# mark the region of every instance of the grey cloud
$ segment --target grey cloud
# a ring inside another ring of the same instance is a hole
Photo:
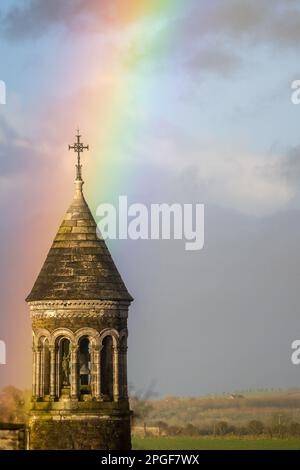
[[[262,176],[271,180],[275,178],[277,179],[280,178],[288,182],[293,188],[297,190],[300,180],[300,145],[298,146],[292,147],[281,153],[277,159],[269,159],[271,161],[262,163],[257,170]]]
[[[206,36],[215,35],[219,37],[223,35],[233,38],[247,38],[253,41],[271,41],[285,45],[297,46],[300,38],[300,8],[296,0],[261,0],[257,3],[250,0],[218,0],[206,1],[192,0],[181,9],[168,10],[164,13],[162,8],[159,14],[165,16],[166,22],[165,28],[171,28],[182,33],[177,36],[178,44],[183,43],[191,38],[197,43]],[[119,3],[115,0],[53,0],[49,1],[41,0],[30,0],[22,6],[13,6],[6,15],[2,15],[0,23],[3,34],[14,40],[41,35],[50,27],[56,25],[63,25],[71,29],[77,24],[81,24],[83,32],[92,25],[100,27],[102,20],[116,20],[121,13]],[[122,4],[122,12],[126,11],[125,5],[127,1],[128,9],[127,21],[135,20],[134,16],[130,16],[132,0],[124,0]]]
[[[127,62],[137,57],[140,63],[151,61],[152,67],[145,69],[150,71],[157,67],[161,68],[172,62],[185,68],[192,73],[203,72],[230,74],[236,72],[243,60],[238,51],[243,42],[253,45],[267,44],[285,47],[297,47],[300,39],[300,8],[295,0],[288,0],[284,3],[279,0],[262,0],[255,2],[248,0],[212,0],[211,2],[191,0],[183,8],[163,11],[159,13],[166,24],[153,38],[140,42],[128,51]],[[43,0],[30,0],[22,6],[14,6],[7,14],[0,17],[0,25],[3,35],[12,40],[32,39],[41,36],[51,28],[60,27],[76,33],[94,31],[101,31],[103,27],[113,29],[120,14],[120,4],[114,0],[54,0],[50,2]],[[167,53],[160,56],[155,53],[155,65],[152,58],[154,49],[161,50],[161,37],[174,37]],[[127,23],[138,19],[130,15],[131,0],[123,0],[122,9],[128,3]],[[151,17],[154,23],[157,18]]]
[[[40,164],[42,155],[29,140],[24,138],[21,134],[17,132],[15,128],[2,116],[0,119],[0,176],[5,176],[18,175],[27,171],[34,165],[36,166]]]
[[[211,2],[204,14],[202,14],[201,5],[195,3],[193,14],[185,17],[182,24],[186,33],[199,38],[206,36],[216,35],[220,37],[225,37],[232,40],[246,40],[253,44],[268,43],[273,43],[277,45],[298,47],[298,43],[300,38],[300,11],[299,4],[294,0],[288,0],[285,2],[278,0],[262,0],[255,2],[248,0],[218,0]]]
[[[268,162],[262,162],[262,164],[257,167],[257,173],[267,181],[275,181],[279,182],[281,181],[284,187],[289,188],[290,194],[290,198],[287,202],[287,208],[299,210],[300,204],[300,192],[299,188],[300,178],[300,145],[288,149],[285,153],[283,152],[279,154],[277,158],[270,158]]]
[[[5,16],[3,14],[0,22],[2,33],[8,38],[12,40],[30,39],[41,36],[52,27],[57,26],[63,26],[71,29],[76,26],[76,21],[86,14],[92,22],[96,12],[98,17],[105,14],[109,11],[107,2],[100,0],[100,4],[101,8],[99,8],[99,0],[53,0],[49,1],[41,0],[31,0],[21,7],[17,6],[13,7]]]
[[[190,2],[186,8],[175,17],[169,17],[160,33],[161,37],[170,37],[175,31],[179,32],[174,39],[167,56],[162,58],[162,63],[167,64],[172,60],[185,67],[192,73],[199,71],[230,74],[236,71],[247,58],[242,56],[242,46],[246,45],[251,47],[260,46],[297,48],[300,40],[300,5],[294,0],[288,0],[284,3],[279,0],[261,0],[257,3],[250,0],[214,0],[207,2],[196,0]],[[153,45],[151,50],[143,49],[144,58],[151,57],[151,52]],[[160,41],[159,35],[156,40],[158,45]],[[144,45],[138,45],[142,50]]]
[[[282,177],[286,178],[293,183],[299,183],[300,179],[300,146],[296,146],[298,147],[291,148],[279,164],[279,171]]]
[[[300,40],[300,5],[294,0],[288,0],[284,3],[279,0],[261,0],[257,3],[250,0],[214,0],[207,2],[197,0],[189,2],[189,8],[175,18],[170,18],[161,34],[167,38],[174,31],[180,32],[174,40],[174,44],[170,53],[180,65],[184,64],[191,73],[204,71],[229,74],[235,72],[243,62],[247,60],[247,56],[242,56],[243,46],[268,46],[272,48],[297,48]],[[170,59],[165,57],[166,62]]]
[[[225,2],[221,1],[214,2],[213,6],[208,14],[207,25],[208,30],[218,31],[232,35],[238,35],[252,32],[263,24],[267,16],[270,15],[270,5],[272,1],[268,0],[268,4],[263,0],[258,3],[247,0],[230,0]]]
[[[0,16],[0,27],[4,36],[11,40],[31,39],[42,36],[50,29],[56,26],[60,26],[69,30],[74,30],[84,32],[100,30],[105,22],[111,23],[122,12],[118,11],[121,7],[123,13],[123,4],[120,5],[117,0],[47,0],[30,0],[22,6],[13,6],[6,15]],[[127,20],[130,21],[130,15]]]
[[[226,75],[236,71],[239,67],[242,61],[239,56],[226,49],[220,45],[215,45],[217,46],[207,48],[199,51],[194,51],[192,56],[186,61],[186,64],[191,71],[192,72],[199,70],[200,71],[205,71],[215,73],[223,72]]]
[[[1,23],[2,34],[3,34],[10,39],[19,40],[27,37],[32,38],[42,35],[51,24],[60,24],[68,19],[68,13],[71,17],[75,11],[75,7],[79,2],[76,0],[66,0],[62,2],[59,0],[46,1],[42,0],[32,0],[21,7],[17,6],[13,7],[4,17],[2,14]]]

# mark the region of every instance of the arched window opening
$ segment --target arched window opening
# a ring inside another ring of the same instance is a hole
[[[103,347],[101,353],[101,391],[103,398],[109,400],[113,400],[113,341],[111,336],[106,336],[103,341]]]
[[[62,338],[59,343],[59,355],[60,361],[59,359],[60,369],[59,373],[60,383],[60,387],[59,387],[61,395],[70,395],[71,374],[71,370],[70,366],[71,360],[70,341],[66,338]]]
[[[80,382],[80,388],[81,394],[91,394],[91,353],[90,342],[88,337],[82,337],[79,343],[79,360]]]

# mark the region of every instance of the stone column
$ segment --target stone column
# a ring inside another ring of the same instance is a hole
[[[121,392],[122,398],[126,399],[128,398],[128,394],[127,375],[127,346],[122,346],[121,351],[121,355],[122,359],[121,364],[122,362],[122,394]]]
[[[41,351],[42,353],[41,348],[39,345],[36,350],[36,395],[38,399],[41,395]]]
[[[71,398],[74,400],[78,400],[79,396],[79,390],[78,383],[79,385],[78,368],[78,348],[77,346],[73,346],[71,350]]]
[[[96,368],[97,352],[94,346],[92,346],[92,349],[90,353],[90,381],[91,393],[92,397],[95,397],[96,395]]]
[[[34,346],[33,345],[32,352],[33,350],[32,358],[33,356],[32,371],[32,394],[33,398],[36,398],[37,394],[36,377],[36,350]]]
[[[93,366],[94,372],[93,376],[94,378],[94,386],[93,393],[96,399],[99,400],[101,399],[101,354],[102,346],[100,347],[96,347],[93,351],[93,361],[94,368]]]
[[[113,350],[113,393],[114,401],[118,401],[119,399],[119,355],[119,347],[114,345]]]
[[[40,396],[43,397],[44,397],[44,387],[45,369],[45,362],[44,357],[45,353],[44,348],[44,342],[43,345],[41,347],[41,355],[40,374]]]
[[[51,400],[55,400],[56,394],[56,349],[53,345],[49,348],[50,354],[50,398]]]
[[[96,396],[95,395],[95,356],[94,347],[90,342],[91,351],[90,349],[89,361],[90,365],[89,370],[89,377],[88,381],[90,388],[92,397]]]
[[[60,367],[60,350],[58,346],[55,350],[55,381],[56,397],[58,397],[59,399],[60,393],[61,380]]]

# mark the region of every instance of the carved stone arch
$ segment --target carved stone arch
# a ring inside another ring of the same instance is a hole
[[[73,332],[70,329],[66,328],[59,328],[55,330],[54,330],[51,335],[51,340],[50,345],[53,346],[51,347],[56,346],[57,339],[61,337],[68,339],[70,341],[70,345],[75,345],[75,336]]]
[[[75,338],[75,345],[78,346],[80,339],[85,336],[88,337],[89,340],[92,346],[96,346],[96,347],[100,345],[100,340],[99,342],[100,335],[98,331],[96,329],[88,327],[83,327],[76,331],[74,338]]]
[[[35,397],[42,398],[46,395],[49,395],[50,379],[50,359],[49,346],[51,337],[51,333],[46,328],[42,328],[34,332],[34,336],[33,367],[33,394]]]
[[[34,334],[34,345],[35,347],[42,346],[42,342],[43,338],[46,338],[50,345],[51,334],[48,329],[43,328],[41,329],[40,329],[35,333]]]
[[[118,362],[119,356],[119,334],[117,330],[112,328],[103,329],[100,334],[101,362],[101,393],[105,400],[113,401],[114,399],[118,400],[119,396],[119,366]]]
[[[102,330],[100,334],[99,341],[100,345],[101,345],[105,337],[110,336],[112,337],[113,345],[116,348],[118,346],[119,340],[119,334],[117,330],[109,328],[105,328],[107,329]]]

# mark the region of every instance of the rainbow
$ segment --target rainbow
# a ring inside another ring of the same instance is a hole
[[[125,47],[113,48],[107,55],[107,59],[100,67],[96,65],[93,70],[91,80],[97,90],[94,94],[94,103],[88,103],[89,108],[88,121],[88,139],[91,144],[91,153],[86,174],[87,183],[85,190],[93,212],[100,202],[110,202],[118,198],[122,180],[134,177],[130,173],[130,161],[132,157],[132,145],[136,144],[140,145],[147,130],[144,117],[150,117],[154,109],[160,105],[156,97],[157,93],[157,86],[147,75],[147,60],[153,63],[166,54],[173,43],[173,39],[170,34],[170,28],[164,28],[165,22],[171,20],[174,15],[178,15],[178,10],[184,8],[184,2],[177,0],[136,0],[128,2],[123,0],[118,0],[113,20],[107,24],[113,27],[114,31],[130,29],[131,24],[134,30],[131,34]],[[81,122],[83,134],[87,122]],[[132,184],[138,184],[137,180]]]

